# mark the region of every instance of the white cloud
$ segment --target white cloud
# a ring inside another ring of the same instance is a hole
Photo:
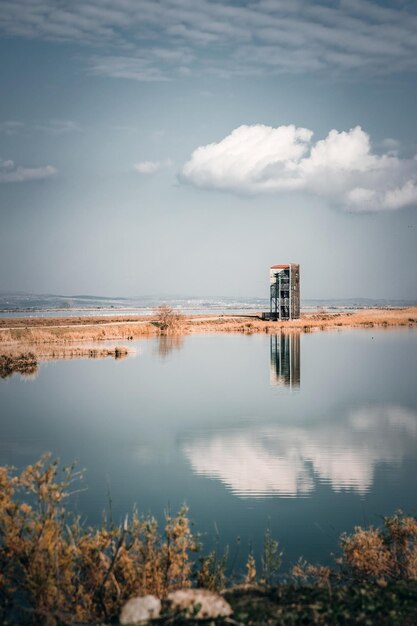
[[[289,425],[276,425],[234,432],[192,440],[184,445],[183,450],[195,473],[220,480],[234,493],[242,497],[263,497],[276,494],[288,497],[312,493],[318,481],[327,484],[335,491],[350,490],[362,495],[372,487],[376,466],[381,463],[398,463],[415,450],[417,435],[417,413],[401,406],[375,406],[361,408],[350,413],[346,419],[313,424],[308,427]]]
[[[34,180],[44,179],[54,175],[57,171],[55,168],[49,165],[35,168],[29,168],[16,165],[13,161],[9,160],[0,161],[0,183],[24,182]]]
[[[0,30],[8,35],[99,46],[112,46],[112,56],[96,55],[91,61],[91,71],[96,74],[142,81],[166,80],[189,71],[216,73],[221,76],[312,71],[327,74],[335,72],[360,72],[366,75],[394,74],[400,72],[417,70],[417,10],[414,3],[396,3],[390,8],[384,8],[376,1],[355,0],[330,3],[326,0],[251,0],[243,4],[224,0],[195,0],[191,3],[183,0],[125,0],[118,2],[107,0],[64,0],[58,4],[55,0],[2,0]],[[181,48],[193,50],[181,64],[173,58]],[[161,40],[165,45],[158,59],[158,52]]]
[[[138,163],[133,166],[134,171],[140,174],[149,175],[153,174],[164,168],[171,166],[172,162],[168,159],[164,161],[143,161]]]
[[[401,159],[391,151],[381,155],[372,152],[369,135],[358,126],[348,131],[331,130],[325,139],[313,143],[311,130],[290,125],[274,128],[262,125],[242,125],[220,141],[197,148],[180,173],[180,179],[198,187],[250,194],[290,191],[300,191],[318,194],[353,211],[394,210],[417,203],[417,159]]]

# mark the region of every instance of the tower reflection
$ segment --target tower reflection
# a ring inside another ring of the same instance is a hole
[[[292,333],[286,334],[282,333],[278,335],[271,335],[270,340],[270,384],[274,386],[287,386],[291,388],[300,388],[300,333]]]

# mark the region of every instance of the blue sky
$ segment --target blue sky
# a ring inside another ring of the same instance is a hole
[[[336,2],[297,0],[254,0],[243,2],[220,0],[0,0],[0,290],[97,295],[268,295],[268,265],[296,261],[302,266],[302,293],[305,298],[371,297],[376,298],[417,298],[417,124],[417,5],[408,1],[343,0]]]

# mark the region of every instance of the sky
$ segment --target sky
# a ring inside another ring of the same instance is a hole
[[[417,3],[403,0],[0,0],[0,292],[50,293],[68,295],[139,296],[144,295],[269,297],[269,265],[289,262],[300,263],[302,298],[417,298]]]

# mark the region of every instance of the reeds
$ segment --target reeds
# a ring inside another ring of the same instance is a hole
[[[305,582],[312,582],[320,584],[361,582],[370,583],[377,583],[384,586],[389,582],[405,580],[417,581],[417,521],[414,517],[408,516],[400,511],[391,516],[384,517],[382,527],[378,528],[371,527],[367,528],[356,527],[352,534],[343,534],[340,539],[341,556],[336,559],[336,568],[314,565],[301,561],[293,568],[293,575]]]
[[[34,345],[39,344],[70,344],[86,342],[98,342],[119,339],[130,340],[159,334],[157,330],[149,321],[144,321],[139,323],[89,324],[48,326],[34,325],[4,328],[0,328],[0,346],[11,346],[25,343]]]
[[[110,318],[60,318],[6,319],[0,320],[0,347],[19,346],[23,344],[33,345],[50,344],[68,345],[86,342],[98,342],[118,339],[129,340],[160,335],[184,335],[190,333],[208,333],[212,332],[241,333],[245,334],[262,333],[274,334],[284,332],[310,332],[346,328],[417,327],[417,307],[401,309],[370,309],[344,313],[324,312],[303,314],[298,320],[270,322],[262,320],[255,316],[203,316],[186,317],[171,307],[163,306],[157,309],[153,317],[138,316],[125,319],[120,317]]]
[[[108,524],[105,518],[99,529],[84,528],[78,519],[70,515],[64,505],[78,476],[73,467],[60,470],[57,462],[51,462],[46,454],[41,460],[17,474],[9,468],[0,468],[0,619],[2,623],[11,618],[20,624],[40,624],[46,616],[61,623],[86,622],[114,618],[122,605],[129,597],[151,593],[163,598],[170,590],[187,587],[191,584],[191,555],[198,547],[191,530],[185,506],[176,515],[166,514],[164,532],[160,533],[156,520],[151,517],[140,517],[136,511],[120,525]]]
[[[417,327],[417,307],[402,309],[368,309],[355,312],[339,313],[328,312],[310,313],[303,313],[299,319],[295,320],[270,322],[262,320],[254,316],[250,317],[236,316],[224,316],[216,318],[195,318],[190,320],[189,327],[190,332],[200,333],[205,332],[221,332],[250,334],[264,332],[271,334],[286,332],[299,332],[308,333],[320,330],[328,330],[344,328],[403,327]]]
[[[121,359],[126,358],[129,354],[129,349],[122,346],[108,347],[63,345],[57,344],[21,344],[15,345],[13,344],[3,348],[4,352],[0,352],[0,378],[6,378],[16,373],[26,377],[30,377],[37,373],[39,364],[42,361],[88,358],[106,358],[111,357],[115,359]]]
[[[125,601],[131,597],[153,594],[163,599],[170,591],[195,585],[220,591],[227,586],[228,550],[219,551],[218,541],[213,551],[198,559],[193,555],[201,549],[192,531],[186,506],[176,514],[166,513],[162,532],[153,516],[141,516],[135,511],[120,524],[113,524],[104,517],[100,528],[86,528],[79,519],[70,514],[65,505],[81,476],[72,466],[60,469],[59,464],[46,455],[19,473],[8,467],[0,467],[0,623],[31,624],[69,624],[114,620]],[[381,586],[397,581],[417,581],[417,520],[399,513],[385,519],[382,528],[356,528],[353,534],[341,536],[342,554],[334,568],[299,562],[293,569],[293,576],[302,582],[324,587],[376,583]],[[244,583],[268,590],[276,582],[283,555],[268,529],[264,538],[264,547],[259,569],[251,549],[248,555]]]
[[[0,354],[0,378],[6,378],[10,376],[14,373],[18,373],[24,376],[30,376],[37,372],[38,362],[36,355],[30,351],[25,352],[19,352],[15,354]]]

